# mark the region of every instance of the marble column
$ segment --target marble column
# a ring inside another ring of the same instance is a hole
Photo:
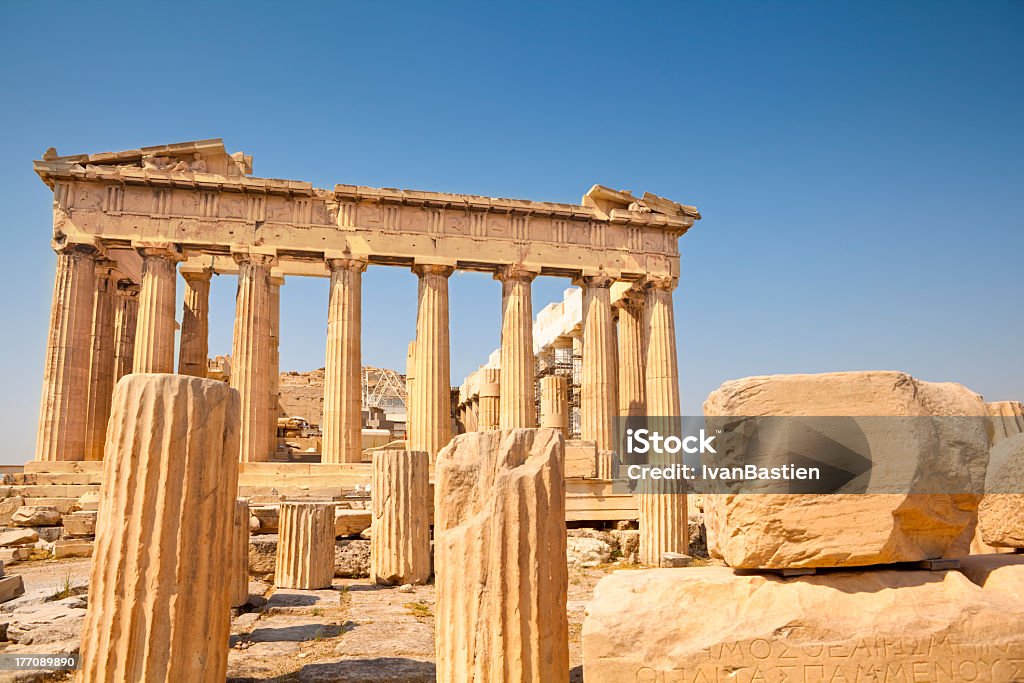
[[[57,263],[44,370],[41,405],[36,447],[36,459],[44,461],[63,460],[83,460],[86,432],[86,409],[89,387],[89,352],[97,249],[91,245],[70,244],[57,249]]]
[[[270,342],[268,358],[268,375],[269,383],[267,424],[270,452],[276,453],[278,444],[277,439],[277,422],[280,412],[279,394],[280,390],[280,358],[279,354],[280,340],[280,289],[284,282],[284,277],[271,275],[270,280]]]
[[[91,355],[89,363],[89,393],[86,420],[86,438],[84,460],[98,461],[103,459],[107,423],[109,419],[114,385],[114,314],[116,285],[112,262],[105,261],[98,264],[95,274],[91,342]]]
[[[238,390],[241,399],[240,460],[244,462],[256,462],[269,460],[270,450],[268,441],[269,431],[266,424],[268,413],[269,382],[268,373],[270,343],[270,270],[276,261],[275,256],[249,253],[234,253],[239,268],[232,353],[231,386]]]
[[[115,383],[125,375],[132,373],[136,330],[137,324],[138,299],[140,290],[140,286],[127,279],[123,279],[117,282],[114,317],[114,379]]]
[[[413,266],[413,271],[419,276],[419,300],[416,333],[414,420],[412,438],[408,450],[427,451],[432,461],[437,454],[451,439],[451,408],[448,279],[454,269],[450,266],[426,264]]]
[[[142,286],[140,291],[134,351],[133,371],[137,373],[174,373],[174,346],[176,291],[176,264],[181,258],[179,249],[172,245],[139,248],[143,258]]]
[[[360,259],[332,259],[326,261],[331,274],[329,299],[323,417],[322,463],[357,463],[361,461],[361,386],[362,378],[361,355],[361,279],[368,262]]]
[[[677,418],[680,414],[680,404],[672,291],[676,285],[674,279],[651,279],[644,284],[645,302],[644,332],[647,411],[649,416],[663,419],[655,421],[665,426],[659,431],[671,431],[678,428],[665,418]],[[664,553],[670,552],[686,554],[688,550],[688,515],[686,490],[679,482],[671,480],[645,480],[637,497],[640,532],[639,558],[642,564],[660,567]]]
[[[499,428],[536,428],[535,399],[535,365],[533,349],[533,324],[531,284],[536,274],[515,265],[499,268],[494,277],[502,283],[502,321],[500,363],[502,372]]]
[[[542,378],[540,383],[541,399],[541,428],[559,429],[567,439],[568,437],[568,388],[566,378],[560,375],[549,375]]]
[[[406,368],[406,440],[407,446],[412,443],[413,438],[414,408],[413,402],[415,391],[415,340],[408,344]]]
[[[500,413],[500,391],[501,371],[497,368],[485,368],[479,390],[478,431],[489,431],[499,429]]]
[[[629,292],[615,304],[618,311],[618,413],[620,417],[642,416],[646,414],[646,385],[644,355],[644,326],[642,294]]]
[[[194,376],[203,378],[207,377],[208,359],[208,334],[209,294],[212,271],[207,268],[198,272],[182,271],[182,276],[185,282],[184,302],[179,347],[178,374]]]
[[[479,395],[474,395],[469,400],[467,407],[467,412],[469,423],[467,426],[468,431],[479,431]]]
[[[581,386],[581,438],[596,442],[598,450],[615,450],[614,437],[614,419],[617,413],[617,358],[609,288],[614,279],[603,276],[588,276],[582,278],[583,294],[583,348]]]

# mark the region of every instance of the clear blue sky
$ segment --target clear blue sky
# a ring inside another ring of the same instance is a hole
[[[697,205],[705,217],[682,241],[682,275],[676,302],[683,410],[697,414],[705,396],[726,379],[767,373],[899,368],[923,379],[959,381],[991,400],[1024,398],[1021,301],[1024,254],[1024,2],[652,3],[186,3],[1,3],[0,8],[0,180],[6,277],[0,308],[6,321],[0,358],[0,462],[24,462],[33,449],[55,257],[50,249],[51,194],[30,168],[49,145],[67,155],[214,137],[255,156],[255,175],[306,180],[326,189],[339,182],[575,202],[595,182]],[[414,328],[415,278],[405,270],[372,267],[364,277],[364,363],[401,369]],[[499,344],[500,288],[482,275],[452,277],[452,376],[456,384]],[[281,367],[303,371],[324,365],[327,281],[291,279],[282,292]],[[234,281],[214,279],[210,352],[230,351]],[[559,298],[567,282],[545,277],[535,284],[535,308]]]

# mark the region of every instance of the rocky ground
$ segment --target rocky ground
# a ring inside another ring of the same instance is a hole
[[[253,681],[297,682],[302,681],[413,682],[434,680],[433,612],[435,601],[434,586],[377,587],[364,578],[336,578],[331,589],[316,591],[277,590],[256,575],[250,583],[251,605],[233,615],[228,665],[228,680],[237,683]],[[26,594],[0,606],[0,653],[55,653],[76,651],[86,604],[86,589],[90,559],[77,559],[37,560],[8,565],[6,574],[23,576]],[[632,540],[629,532],[602,532],[570,530],[568,611],[570,635],[570,663],[573,680],[582,681],[581,631],[585,607],[598,580],[613,570],[631,568]],[[8,674],[0,680],[61,680],[61,675],[49,676],[22,674],[16,677]]]

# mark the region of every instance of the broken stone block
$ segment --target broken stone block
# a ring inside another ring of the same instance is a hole
[[[1024,432],[1001,440],[991,450],[985,486],[986,493],[979,506],[979,530],[984,543],[996,547],[1024,548]]]
[[[0,546],[4,547],[32,545],[40,539],[38,535],[33,529],[17,529],[0,533]]]
[[[1017,604],[1024,604],[1024,554],[988,554],[969,556],[960,560],[960,571],[972,582],[991,594],[1002,593],[1007,595],[999,598]]]
[[[279,588],[318,589],[330,587],[334,576],[334,549],[335,545],[334,528],[335,507],[333,503],[287,502],[281,504],[279,514],[279,529],[275,568],[274,585]]]
[[[19,546],[15,547],[0,548],[0,561],[7,563],[12,563],[27,560],[31,555],[31,548]]]
[[[692,557],[684,554],[671,552],[667,552],[662,555],[660,567],[671,568],[681,568],[688,567],[692,561]]]
[[[400,585],[405,583],[424,584],[430,578],[432,561],[430,549],[429,517],[431,504],[429,484],[429,455],[424,451],[382,450],[374,453],[372,463],[372,479],[373,503],[371,537],[371,565],[370,578],[376,583],[386,585]]]
[[[609,544],[597,538],[579,537],[568,537],[567,542],[567,561],[569,565],[584,568],[594,567],[609,562],[612,554],[612,549]]]
[[[96,512],[98,509],[100,498],[100,493],[97,491],[88,491],[78,498],[76,505],[79,511],[89,511]]]
[[[51,543],[61,539],[64,535],[64,526],[38,526],[32,528],[37,534],[41,540]]]
[[[52,555],[54,558],[77,557],[90,557],[93,552],[93,545],[92,541],[78,539],[56,540],[52,546]]]
[[[339,539],[335,542],[334,561],[334,576],[341,578],[369,578],[371,559],[370,541],[361,539]]]
[[[337,509],[335,513],[335,533],[336,537],[340,537],[359,536],[360,533],[371,526],[372,522],[372,513],[368,510]]]
[[[435,519],[436,649],[437,677],[440,681],[568,681],[567,568],[563,458],[565,445],[560,431],[549,429],[515,429],[467,433],[454,438],[437,456],[435,467]]]
[[[1024,432],[1024,403],[1016,401],[1002,401],[987,404],[988,413],[992,421],[993,427],[993,435],[992,444],[996,444],[1004,439]]]
[[[568,440],[565,446],[565,478],[596,478],[598,474],[598,451],[596,441]]]
[[[587,683],[684,680],[691,681],[854,681],[858,680],[1009,681],[1024,677],[1024,605],[977,586],[957,571],[936,572],[905,570],[842,571],[790,578],[767,575],[737,575],[727,567],[695,567],[682,572],[666,569],[616,572],[598,582],[582,628],[583,676]]]
[[[55,507],[47,506],[23,505],[12,514],[11,521],[12,526],[28,527],[41,526],[52,526],[61,524],[61,514]]]
[[[95,535],[96,521],[98,512],[93,511],[86,512],[76,512],[63,516],[63,521],[64,531],[67,536],[74,537],[89,537]]]
[[[250,506],[250,530],[252,534],[276,534],[278,530],[278,526],[279,508],[275,504],[274,506]]]
[[[11,522],[11,518],[15,511],[25,504],[25,499],[21,496],[14,496],[0,500],[0,526],[9,526]]]
[[[709,553],[734,567],[754,568],[842,567],[960,557],[968,553],[980,496],[972,494],[938,495],[888,493],[811,495],[719,494],[704,497]],[[727,382],[709,396],[703,408],[707,416],[986,416],[986,407],[980,396],[957,384],[922,382],[900,372],[842,372],[816,375],[781,375],[749,378]],[[942,479],[970,484],[970,489],[955,485],[957,490],[980,490],[988,457],[987,420],[963,420],[953,424],[937,423],[933,429],[914,434],[879,435],[872,443],[873,455],[889,448],[885,462],[917,463],[900,470],[907,477],[902,490],[912,491],[920,478],[933,486]]]
[[[116,386],[106,439],[103,486],[99,506],[96,547],[89,584],[88,608],[83,629],[79,677],[91,681],[223,681],[226,676],[228,639],[230,634],[229,578],[224,559],[229,550],[238,478],[240,404],[238,392],[223,382],[181,375],[140,373],[125,375]]]
[[[18,575],[0,577],[0,603],[7,602],[24,594],[25,592],[23,578]]]

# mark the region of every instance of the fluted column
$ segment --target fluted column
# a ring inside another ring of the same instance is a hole
[[[427,451],[432,460],[451,439],[451,398],[450,375],[448,279],[454,268],[442,265],[417,265],[412,269],[419,277],[419,300],[416,335],[414,418],[413,432],[409,450]]]
[[[267,409],[268,413],[267,422],[270,453],[277,453],[277,421],[280,411],[279,405],[280,361],[279,351],[280,341],[280,289],[284,282],[284,277],[271,275],[270,280],[270,341],[268,359],[268,372],[269,388]]]
[[[467,407],[468,421],[469,419],[468,431],[479,431],[479,395],[474,395],[469,400]]]
[[[395,450],[374,451],[371,468],[372,516],[370,580],[383,585],[425,584],[431,575],[431,563],[429,520],[432,502],[429,487],[429,458],[426,453]]]
[[[174,308],[176,304],[176,264],[180,259],[180,252],[173,244],[139,248],[143,258],[143,268],[134,351],[133,373],[174,373],[174,341],[175,323]]]
[[[208,334],[209,294],[212,271],[207,268],[198,272],[182,271],[182,276],[185,282],[183,313],[179,349],[178,374],[206,378],[208,365]]]
[[[641,416],[646,415],[646,385],[644,355],[644,324],[642,299],[639,295],[629,293],[615,304],[618,311],[618,413],[620,417]]]
[[[648,281],[644,286],[645,294],[645,366],[647,414],[653,416],[680,416],[679,382],[672,292],[676,281],[666,278]]]
[[[227,559],[232,551],[231,532],[238,478],[238,394],[222,382],[186,376],[132,374],[117,384],[108,436],[110,457],[105,460],[90,580],[88,603],[82,635],[79,681],[169,681],[221,682],[225,681],[230,630],[230,586]]]
[[[89,245],[71,244],[57,249],[57,263],[45,362],[40,413],[36,447],[36,460],[82,460],[84,456],[86,429],[86,410],[89,387],[89,349],[97,249]]]
[[[236,498],[232,524],[229,563],[230,603],[231,607],[238,607],[245,604],[249,597],[249,566],[248,557],[250,529],[249,525],[250,519],[249,505],[246,499]]]
[[[650,280],[644,284],[645,300],[644,334],[645,346],[645,369],[648,416],[664,418],[674,418],[680,415],[680,404],[672,292],[676,281],[666,278]],[[637,496],[640,532],[639,558],[641,563],[652,566],[660,566],[664,553],[670,552],[686,554],[688,550],[688,515],[686,490],[677,480],[649,480],[644,480]],[[677,429],[672,420],[656,420],[663,425],[660,431],[668,432]]]
[[[140,290],[140,286],[127,279],[122,279],[117,283],[114,318],[114,379],[115,383],[125,375],[132,373],[136,330],[137,324],[138,299]]]
[[[270,270],[276,261],[274,256],[262,254],[236,253],[234,257],[239,267],[232,355],[231,386],[239,390],[241,407],[240,456],[241,462],[256,462],[269,460],[270,450],[268,441],[269,431],[266,424],[268,414],[269,380],[267,373],[269,362],[270,334],[269,312],[270,306]]]
[[[499,429],[500,413],[500,393],[501,371],[497,368],[484,368],[483,373],[483,379],[479,389],[479,408],[478,431],[489,431]]]
[[[533,350],[533,324],[531,284],[536,274],[516,265],[499,268],[494,277],[502,282],[502,321],[500,363],[502,372],[500,412],[500,429],[536,428],[535,399],[535,364]]]
[[[406,364],[406,443],[408,447],[413,441],[413,424],[415,384],[415,341],[411,341],[408,345]]]
[[[329,298],[323,420],[322,463],[356,463],[361,461],[361,386],[362,378],[361,355],[361,277],[368,264],[364,259],[331,259],[326,262],[331,273]]]
[[[602,276],[588,276],[582,278],[583,294],[583,348],[581,390],[581,439],[596,441],[598,450],[614,450],[614,419],[617,413],[617,386],[616,367],[617,359],[609,289],[613,278]]]
[[[541,428],[559,429],[566,438],[568,433],[568,390],[566,378],[560,375],[550,375],[542,378],[540,383],[541,399]]]
[[[114,382],[114,315],[116,283],[113,278],[113,262],[99,263],[95,274],[91,342],[91,356],[89,362],[89,393],[86,420],[86,438],[84,460],[98,461],[103,459],[105,437],[110,413]]]
[[[279,507],[279,532],[276,558],[274,583],[276,587],[312,590],[330,588],[334,576],[335,504],[324,502],[284,502]]]

